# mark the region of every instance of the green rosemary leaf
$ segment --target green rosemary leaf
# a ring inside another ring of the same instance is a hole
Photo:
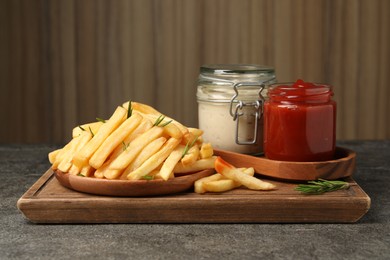
[[[123,151],[127,150],[128,147],[130,143],[126,144],[123,140],[122,142],[123,147]]]
[[[329,192],[344,189],[348,189],[349,187],[349,183],[342,181],[336,181],[338,180],[332,181],[321,179],[316,180],[318,181],[308,181],[308,184],[300,184],[294,189],[296,190],[302,192],[300,193],[316,195],[326,193],[324,192]]]
[[[165,124],[160,125],[160,127],[164,127],[171,123],[173,120],[171,120],[164,123]]]
[[[182,155],[181,159],[182,158],[187,154],[189,150],[194,144],[197,140],[198,138],[198,137],[197,135],[195,139],[194,137],[194,139],[190,144],[189,141],[187,143],[183,151]]]
[[[96,120],[100,122],[104,123],[107,121],[101,118],[98,118],[97,116]]]
[[[131,100],[129,100],[129,102],[127,110],[128,110],[127,114],[127,118],[131,117],[133,110],[131,104]]]
[[[142,179],[147,180],[153,180],[154,178],[154,176],[146,175],[147,176],[143,176]]]
[[[94,136],[94,134],[90,126],[89,129],[92,135],[93,138]]]
[[[85,131],[85,130],[81,125],[77,126],[83,131]]]
[[[84,177],[86,177],[80,173],[78,173],[77,176]]]
[[[164,120],[165,116],[161,115],[156,119],[156,120],[154,124],[152,125],[155,126],[159,126],[160,123]]]

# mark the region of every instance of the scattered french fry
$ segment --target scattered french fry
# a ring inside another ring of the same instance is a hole
[[[209,182],[216,181],[220,180],[224,178],[222,174],[217,173],[210,176],[202,178],[196,181],[195,180],[194,186],[195,192],[198,193],[205,193],[206,191],[203,184],[206,182]]]
[[[197,193],[204,193],[208,191],[213,192],[222,192],[230,190],[235,188],[241,186],[241,184],[227,178],[219,173],[216,173],[212,175],[198,180],[197,180],[194,185],[196,194]],[[239,168],[239,170],[248,175],[253,176],[255,172],[254,173],[254,168],[250,167],[251,168]],[[210,187],[209,189],[207,185],[204,184],[212,182],[213,183]],[[223,180],[223,182],[219,183],[220,180]],[[217,187],[220,186],[222,187]]]
[[[275,188],[275,185],[272,184],[261,180],[252,176],[247,175],[243,173],[238,169],[231,165],[225,161],[220,157],[218,157],[215,161],[215,167],[216,171],[228,178],[237,182],[245,186],[250,189],[257,190],[271,190]]]

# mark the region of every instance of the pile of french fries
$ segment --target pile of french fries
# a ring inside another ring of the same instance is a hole
[[[196,128],[189,128],[170,118],[165,116],[150,106],[135,102],[127,102],[118,107],[108,120],[103,120],[78,126],[73,129],[71,141],[62,148],[49,153],[49,160],[52,165],[52,169],[78,176],[115,180],[138,180],[143,179],[148,180],[159,179],[168,180],[177,174],[192,173],[207,169],[215,169],[217,173],[195,181],[195,192],[199,193],[212,192],[224,192],[242,186],[255,190],[270,190],[276,188],[273,184],[262,181],[254,176],[255,172],[253,168],[237,168],[224,161],[221,157],[215,156],[212,145],[203,141],[202,137],[203,131]]]
[[[179,173],[188,173],[213,168],[216,158],[213,154],[213,149],[211,144],[203,142],[202,137],[203,131],[196,128],[189,128],[170,118],[165,116],[150,106],[135,102],[127,102],[118,107],[108,120],[103,120],[75,127],[72,133],[72,140],[63,147],[50,153],[49,158],[53,170],[58,170],[65,173],[87,177],[104,178],[112,180],[122,179],[127,180],[135,180],[144,179],[148,180],[157,179],[169,180]]]

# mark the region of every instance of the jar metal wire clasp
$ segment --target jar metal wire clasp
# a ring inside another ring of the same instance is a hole
[[[234,84],[233,87],[235,94],[232,98],[230,102],[230,114],[236,122],[236,126],[235,141],[237,144],[244,145],[248,145],[257,143],[258,134],[259,122],[262,116],[264,99],[261,93],[265,87],[265,83],[249,82],[240,82]],[[255,122],[254,129],[253,138],[250,140],[242,141],[239,137],[239,125],[240,117],[244,115],[243,108],[249,106],[254,107],[255,112],[254,115],[254,124]],[[258,94],[258,100],[249,102],[237,99],[239,92],[239,88],[243,86],[256,87],[260,87]]]

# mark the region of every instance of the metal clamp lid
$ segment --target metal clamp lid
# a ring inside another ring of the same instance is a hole
[[[263,113],[264,98],[261,93],[264,89],[267,82],[273,81],[276,77],[272,77],[272,78],[266,81],[260,83],[254,82],[239,82],[234,84],[233,87],[235,94],[232,98],[230,102],[230,111],[229,109],[230,114],[233,118],[234,121],[236,121],[236,125],[235,142],[240,145],[247,145],[256,144],[258,137],[258,133],[259,121],[262,117]],[[247,106],[251,106],[255,108],[255,124],[253,136],[252,140],[246,141],[239,141],[239,118],[245,114],[240,111]],[[247,102],[240,100],[236,100],[239,94],[238,89],[243,86],[251,86],[256,87],[256,86],[260,87],[258,94],[259,95],[259,99],[255,101]],[[233,112],[233,103],[237,103],[234,110]]]

